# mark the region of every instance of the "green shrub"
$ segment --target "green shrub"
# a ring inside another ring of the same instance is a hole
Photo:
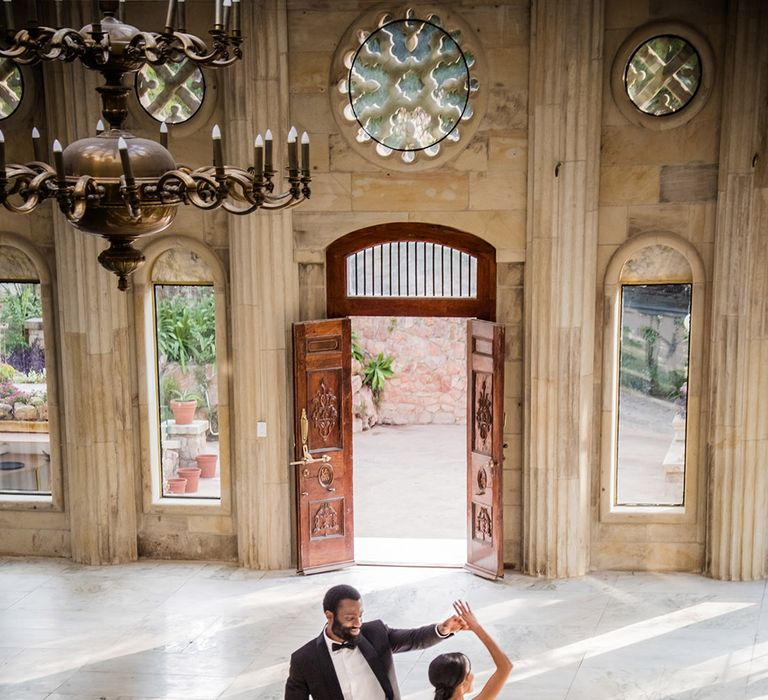
[[[158,350],[167,362],[177,363],[184,369],[190,364],[215,364],[216,356],[215,327],[215,300],[212,286],[188,286],[175,288],[172,293],[167,293],[165,288],[159,287],[160,292],[157,296],[157,328]]]
[[[369,386],[375,399],[379,399],[384,388],[386,380],[394,376],[394,371],[391,367],[394,357],[387,355],[386,357],[383,352],[379,352],[377,356],[370,359],[363,369],[363,384]]]
[[[7,354],[19,346],[27,347],[28,343],[24,336],[24,323],[27,319],[42,317],[42,307],[39,292],[39,285],[34,283],[15,283],[7,282],[0,284],[0,323],[7,327],[2,335],[3,343],[0,352]]]

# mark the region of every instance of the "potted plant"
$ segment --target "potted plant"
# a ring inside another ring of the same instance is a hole
[[[200,399],[196,393],[185,390],[176,390],[169,395],[170,400],[169,404],[174,416],[174,419],[177,425],[187,425],[192,423],[197,406]]]
[[[201,453],[196,456],[197,467],[201,470],[200,478],[214,478],[216,471],[216,466],[218,458],[218,455],[214,453]]]
[[[186,493],[187,480],[186,478],[176,477],[167,479],[168,493],[175,494]]]
[[[201,470],[196,467],[179,467],[177,470],[177,476],[182,479],[186,479],[186,493],[193,493],[197,492]]]

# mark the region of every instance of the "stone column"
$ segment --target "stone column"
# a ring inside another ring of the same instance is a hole
[[[725,64],[718,206],[714,255],[710,378],[711,406],[708,452],[709,482],[708,504],[707,573],[714,578],[729,580],[751,580],[767,576],[768,538],[768,412],[765,405],[768,394],[768,205],[765,122],[759,123],[761,108],[766,119],[768,67],[768,8],[762,0],[743,0],[731,3]],[[763,162],[752,163],[756,153]]]
[[[593,383],[597,232],[598,177],[602,67],[602,2],[598,0],[543,0],[532,5],[532,41],[530,58],[528,231],[525,273],[525,357],[526,395],[523,486],[524,498],[523,570],[529,574],[560,577],[583,575],[588,569],[590,456],[594,422]]]
[[[292,431],[292,364],[291,321],[298,319],[298,275],[293,260],[293,236],[291,214],[258,212],[248,216],[230,218],[230,247],[232,335],[232,399],[234,491],[240,564],[247,567],[270,569],[290,567],[292,559],[292,504],[289,460]],[[232,161],[245,166],[252,161],[254,135],[271,127],[275,140],[274,165],[282,177],[286,163],[284,144],[289,126],[288,103],[286,0],[270,0],[260,3],[242,3],[244,37],[248,37],[243,60],[228,70],[226,94],[228,112],[226,125]],[[256,421],[267,422],[267,437],[256,438]],[[285,182],[276,180],[276,191],[285,189]]]
[[[56,263],[61,392],[61,409],[66,509],[69,513],[73,561],[93,565],[131,561],[137,558],[136,472],[137,464],[134,427],[132,346],[129,335],[129,314],[130,294],[117,291],[117,279],[98,264],[97,257],[106,244],[100,238],[77,231],[68,224],[60,212],[54,211],[53,217]],[[48,146],[57,137],[64,146],[78,138],[93,134],[100,114],[100,101],[94,89],[101,77],[77,63],[66,65],[55,62],[44,66]],[[86,4],[71,7],[70,26],[83,26],[88,20],[81,11]]]

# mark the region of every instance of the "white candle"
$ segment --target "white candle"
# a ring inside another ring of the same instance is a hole
[[[254,142],[254,167],[256,179],[260,180],[263,176],[263,155],[264,157],[263,148],[264,142],[260,133],[258,134]]]
[[[125,178],[126,186],[130,187],[135,184],[134,176],[132,170],[127,144],[124,138],[122,136],[118,138],[118,148]]]
[[[64,186],[65,182],[65,177],[63,159],[62,147],[58,139],[55,139],[53,143],[53,147],[54,162],[57,175],[57,179],[60,186]]]
[[[301,138],[301,165],[302,175],[308,176],[310,167],[309,162],[309,138],[307,132],[303,131]]]
[[[297,130],[292,126],[288,134],[288,165],[289,171],[295,171],[298,169],[297,146]]]
[[[215,124],[212,130],[213,150],[213,160],[217,178],[223,178],[225,174],[223,164],[223,156],[221,134],[218,124]]]

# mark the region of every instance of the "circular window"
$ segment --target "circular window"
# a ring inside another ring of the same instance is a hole
[[[0,120],[9,118],[18,108],[21,103],[24,88],[22,74],[18,66],[8,59],[0,59]]]
[[[471,81],[469,70],[473,58],[467,58],[453,37],[440,27],[426,20],[406,19],[389,22],[369,35],[355,54],[350,68],[347,87],[350,105],[347,116],[356,119],[365,135],[387,149],[402,151],[426,150],[427,155],[436,155],[439,142],[454,134],[460,121],[472,115],[469,100]]]
[[[466,144],[477,127],[476,111],[480,82],[475,65],[477,48],[472,43],[471,31],[458,19],[408,7],[402,14],[369,12],[349,30],[337,53],[337,69],[345,72],[336,81],[338,97],[344,100],[335,114],[345,134],[350,132],[350,141],[362,155],[389,158],[388,168],[404,169],[419,166],[416,162],[420,157],[424,164],[442,159],[446,152],[455,151],[460,138]]]
[[[199,67],[188,59],[177,63],[169,63],[157,66],[146,64],[136,74],[136,90],[140,104],[147,113],[157,121],[172,124],[179,124],[190,120],[202,106],[205,95],[205,82],[203,74]]]
[[[654,130],[664,130],[677,127],[691,120],[704,106],[714,84],[715,67],[713,53],[705,37],[689,26],[679,22],[662,22],[638,28],[627,37],[618,50],[611,69],[611,89],[616,106],[629,121]]]
[[[645,41],[632,55],[627,65],[624,78],[627,94],[634,105],[644,113],[655,116],[665,116],[677,112],[685,107],[694,97],[701,83],[701,62],[699,54],[693,46],[683,38],[671,35],[662,35]]]

